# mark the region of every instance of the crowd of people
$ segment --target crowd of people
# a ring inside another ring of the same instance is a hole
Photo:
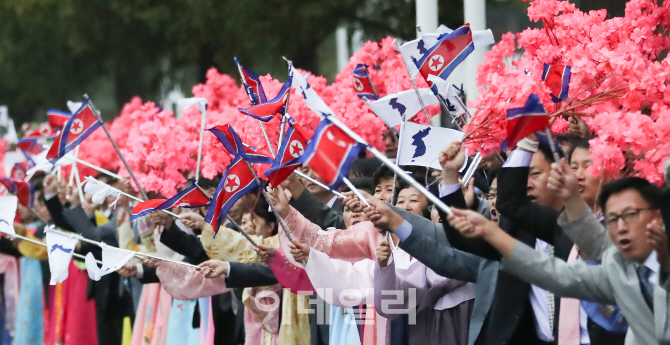
[[[338,194],[293,174],[276,188],[267,187],[267,200],[258,188],[241,197],[229,212],[230,219],[216,232],[204,219],[208,208],[172,210],[181,218],[159,211],[131,221],[132,199],[109,197],[102,205],[93,202],[53,174],[39,173],[32,176],[36,201],[32,209],[19,205],[15,232],[40,241],[47,225],[119,248],[155,253],[166,259],[133,259],[115,273],[90,281],[78,259],[72,262],[66,282],[50,285],[46,248],[24,241],[0,237],[3,321],[3,343],[26,344],[406,344],[660,344],[670,342],[668,322],[670,257],[664,223],[668,218],[665,190],[637,176],[611,180],[593,176],[587,168],[591,165],[588,134],[578,129],[558,137],[560,162],[533,134],[520,142],[515,149],[486,156],[468,181],[461,179],[473,162],[460,142],[446,143],[439,157],[442,171],[411,166],[402,167],[450,207],[449,212],[432,204],[426,196],[378,160],[361,155],[347,172],[358,196],[343,185]],[[98,175],[97,179],[131,194],[135,193],[128,181]],[[100,260],[100,248],[82,241],[75,250],[82,255],[91,252]],[[219,181],[200,178],[198,185],[211,196]],[[387,152],[392,157],[397,143],[391,134],[386,138]],[[306,165],[301,172],[319,182],[320,177]]]

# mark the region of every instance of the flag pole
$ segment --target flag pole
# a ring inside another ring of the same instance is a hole
[[[255,179],[259,186],[260,190],[267,202],[276,218],[283,230],[286,235],[289,242],[292,242],[293,240],[283,219],[278,213],[272,204],[262,183],[260,179],[250,163],[247,161],[245,161],[248,167],[251,171]]]
[[[400,177],[423,194],[441,210],[450,215],[452,214],[452,209],[448,206],[432,193],[427,190],[423,185],[415,180],[408,174],[384,155],[365,141],[365,140],[335,117],[334,115],[327,115],[326,118],[352,138],[360,143],[365,145],[367,150],[374,156],[382,161],[386,165],[397,173],[399,177]]]
[[[120,180],[124,178],[123,177],[117,174],[105,169],[96,166],[92,164],[77,158],[76,157],[76,162],[83,165],[98,171],[105,174],[109,176]]]
[[[305,179],[324,189],[329,191],[338,196],[344,198],[345,196],[341,193],[337,191],[332,189],[328,186],[312,178],[297,170],[294,170],[293,173],[304,179]]]
[[[114,148],[118,156],[128,171],[131,178],[132,178],[136,185],[143,198],[148,199],[148,197],[146,193],[135,176],[132,170],[127,162],[123,156],[119,148],[105,124],[101,117],[100,113],[95,107],[92,102],[86,93],[83,98],[88,101],[94,111],[94,113]]]
[[[430,120],[428,112],[426,108],[415,81],[415,77],[412,76],[408,68],[404,59],[402,59],[403,63],[405,67],[413,87],[421,105],[426,118],[429,125],[431,124],[431,120]],[[394,48],[401,56],[402,58],[402,53],[401,53],[398,45],[394,41]]]
[[[560,163],[560,157],[556,149],[554,140],[550,127],[545,127],[545,132],[547,136],[554,160],[555,163]]]
[[[4,233],[6,234],[10,237],[14,237],[34,244],[42,246],[47,247],[47,244],[33,239],[28,238],[24,236],[16,234],[10,234]],[[80,259],[85,260],[85,256],[82,255],[77,253],[73,253],[73,257],[74,256]],[[102,264],[102,262],[96,259],[96,263],[101,264]]]
[[[348,178],[344,177],[343,181],[360,201],[362,201],[366,206],[370,207],[370,205],[363,195],[360,192],[353,184]]]
[[[207,104],[205,104],[203,109],[199,109],[201,110],[201,128],[199,142],[199,146],[197,160],[196,172],[195,181],[197,182],[198,181],[200,176],[201,160],[202,156],[203,144],[204,133],[206,125],[207,108]],[[139,189],[139,184],[138,187]]]
[[[280,146],[283,139],[284,134],[286,125],[287,115],[288,115],[289,103],[291,93],[292,85],[289,89],[287,96],[286,103],[286,107],[283,115],[281,120],[281,124],[277,149],[279,150],[279,146]],[[288,63],[289,67],[289,78],[292,78],[294,71],[293,65],[291,60],[289,60],[284,57],[281,57]]]
[[[403,113],[401,119],[401,126],[400,131],[398,135],[398,146],[396,156],[396,162],[399,161],[399,157],[401,146],[401,135],[406,119],[406,113]],[[394,172],[393,181],[392,192],[391,201],[391,205],[395,205],[396,197],[397,172],[395,170]]]
[[[110,186],[111,189],[112,188],[117,189],[120,194],[125,196],[131,199],[139,202],[143,202],[146,201],[124,192],[116,188]],[[166,210],[160,210],[167,214],[168,214],[176,218],[180,219],[182,218],[178,215],[170,211]],[[104,184],[108,186],[110,185],[108,185],[93,178],[87,176],[86,178],[88,183],[89,179],[95,180],[98,183]]]
[[[197,268],[199,266],[194,265],[181,261],[174,260],[170,259],[134,251],[129,250],[127,251],[133,252],[135,256],[140,256],[142,257],[155,259],[169,262],[190,267]],[[104,249],[104,246],[112,247],[117,249],[121,249],[120,248],[107,245],[105,243],[91,240],[82,236],[78,234],[72,234],[66,233],[56,229],[55,228],[49,231],[53,231],[65,235],[76,237],[79,241],[89,243],[97,246]]]

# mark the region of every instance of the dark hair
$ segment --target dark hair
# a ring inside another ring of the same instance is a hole
[[[349,180],[356,188],[364,191],[372,195],[374,194],[375,190],[375,186],[371,177],[356,177]],[[342,184],[339,189],[340,192],[347,192],[351,190],[346,184]]]
[[[575,150],[579,148],[585,149],[587,150],[590,148],[589,139],[587,138],[578,137],[571,141],[571,145],[567,156],[567,161],[571,163],[572,156]]]
[[[373,179],[373,183],[375,187],[380,184],[383,179],[392,178],[393,178],[394,174],[393,170],[385,165],[381,165],[374,173],[372,177]]]
[[[220,181],[221,180],[216,178],[212,179],[208,179],[201,177],[198,181],[198,186],[202,188],[202,189],[217,188],[218,185]]]
[[[273,212],[269,209],[269,205],[267,201],[266,201],[264,197],[259,197],[254,207],[253,213],[257,216],[265,220],[267,224],[274,223],[274,227],[272,231],[272,237],[278,233],[278,223],[276,218]]]
[[[486,178],[487,176],[487,181],[490,187],[495,179],[497,178],[500,171],[501,167],[495,167],[489,170],[488,171]]]
[[[348,174],[351,177],[372,177],[376,171],[382,164],[380,160],[376,158],[362,158],[354,161],[351,165]]]
[[[545,159],[548,163],[552,163],[554,162],[553,153],[549,145],[543,143],[539,143],[538,147],[538,151],[542,153]],[[558,152],[559,158],[563,158],[565,155],[563,151],[562,150],[558,150]]]
[[[604,213],[606,210],[606,203],[613,194],[617,194],[626,190],[632,189],[637,191],[644,200],[647,201],[652,209],[659,209],[662,198],[662,193],[659,187],[640,177],[625,177],[609,183],[603,186],[599,197],[599,204]]]
[[[101,180],[103,182],[107,181],[108,186],[109,185],[113,185],[119,180],[115,178],[108,175],[104,173],[101,172],[97,174],[93,177],[97,180]]]
[[[37,171],[30,179],[30,181],[33,185],[34,191],[37,192],[43,190],[44,186],[43,187],[43,182],[47,174],[43,171]]]

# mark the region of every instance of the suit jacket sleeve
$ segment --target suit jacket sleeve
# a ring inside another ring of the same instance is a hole
[[[51,216],[53,222],[55,226],[64,230],[71,231],[75,231],[71,225],[67,221],[63,215],[63,206],[57,196],[55,196],[45,201],[46,206]]]
[[[80,234],[85,238],[96,241],[103,242],[112,246],[118,246],[118,238],[116,230],[116,216],[115,214],[109,222],[102,226],[97,226],[93,225],[84,211],[80,206],[64,211],[63,215],[67,222],[72,225],[74,231]]]
[[[18,248],[14,245],[13,241],[8,238],[4,237],[0,237],[0,253],[9,255],[17,257],[21,257],[22,255],[18,250]]]
[[[449,242],[440,224],[437,224],[426,218],[418,215],[412,212],[407,211],[396,207],[395,206],[391,206],[392,209],[411,224],[414,231],[418,231],[422,233],[432,240],[444,245],[449,245]]]
[[[613,245],[612,241],[607,231],[599,220],[593,214],[589,207],[586,205],[584,210],[578,219],[569,222],[565,213],[561,213],[558,219],[558,224],[569,238],[580,248],[580,254],[584,260],[592,259],[600,260],[603,254],[609,247]]]
[[[491,260],[498,261],[501,259],[499,252],[487,242],[479,238],[469,239],[461,236],[459,232],[448,223],[446,214],[438,208],[438,210],[444,231],[451,246],[456,249],[484,258]],[[441,199],[445,204],[455,208],[464,209],[467,207],[464,195],[460,189],[455,192],[444,196]]]
[[[610,304],[615,303],[613,288],[605,270],[606,263],[597,266],[587,265],[584,261],[578,260],[568,263],[559,259],[537,251],[517,240],[511,256],[502,260],[501,269],[514,275],[527,282],[564,297],[593,301]]]
[[[323,229],[332,228],[341,229],[345,228],[342,212],[332,209],[323,203],[315,196],[305,189],[298,199],[291,199],[290,204],[292,206],[313,223],[317,224]]]
[[[557,220],[559,213],[551,208],[535,204],[528,199],[525,186],[527,185],[528,179],[529,168],[525,167],[507,167],[500,170],[498,181],[498,194],[496,204],[496,208],[500,214],[511,221],[514,227],[523,229],[532,235],[552,245],[555,245],[555,231],[557,227]]]
[[[206,253],[200,240],[196,236],[190,235],[183,231],[173,222],[171,226],[163,231],[160,236],[160,241],[172,250],[191,259],[196,263],[207,261],[209,258]]]
[[[453,248],[438,244],[425,235],[416,231],[412,231],[409,237],[404,241],[400,242],[399,246],[409,254],[414,257],[436,273],[445,277],[468,282],[477,282],[478,269],[482,259],[475,255],[463,252]]]
[[[225,280],[227,288],[240,288],[264,286],[268,286],[278,284],[278,282],[272,270],[267,265],[258,263],[243,263],[229,262],[230,266],[229,276]]]

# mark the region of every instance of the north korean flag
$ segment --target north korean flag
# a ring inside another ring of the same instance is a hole
[[[190,179],[188,180],[192,184],[168,200],[162,199],[151,199],[143,202],[133,207],[131,214],[131,219],[133,220],[146,215],[155,210],[164,210],[179,207],[192,208],[206,206],[210,201],[197,186],[194,180]]]
[[[371,82],[368,71],[368,68],[366,64],[358,64],[353,71],[353,86],[355,91],[357,95],[360,99],[366,98],[371,101],[376,100],[379,98],[374,87]]]
[[[19,162],[15,163],[11,170],[10,174],[10,178],[14,180],[23,181],[27,176],[27,172],[29,168],[27,160],[23,162]]]
[[[21,150],[35,154],[41,152],[41,146],[37,145],[38,150],[34,150],[39,139],[51,139],[55,138],[59,134],[47,123],[43,123],[33,130],[27,133],[23,138],[18,141],[17,145]]]
[[[571,67],[559,64],[549,65],[545,63],[543,69],[542,78],[549,89],[552,100],[554,103],[558,103],[564,100],[568,97],[569,84],[571,77]]]
[[[258,186],[253,174],[248,165],[241,157],[236,157],[231,163],[218,186],[210,204],[208,212],[204,220],[211,225],[215,235],[216,235],[220,225],[226,217],[230,209],[235,203],[240,198]]]
[[[420,72],[426,80],[433,91],[437,96],[438,92],[432,81],[428,81],[428,75],[433,75],[445,80],[453,71],[475,48],[469,24],[466,24],[461,27],[448,34],[442,34],[435,45],[429,49],[427,53],[419,60],[414,62]]]
[[[335,125],[326,117],[321,122],[317,128],[303,155],[288,164],[304,163],[313,169],[324,181],[331,189],[336,189],[346,175],[351,164],[356,158],[361,149],[365,149],[364,145],[356,141]]]
[[[180,207],[192,208],[205,206],[209,204],[210,200],[197,186],[193,179],[188,180],[192,184],[171,198],[167,200],[164,204],[160,205],[158,209],[166,209]]]
[[[283,85],[278,94],[272,100],[247,108],[238,108],[239,111],[259,120],[266,122],[271,120],[277,114],[281,119],[286,111],[286,107],[290,92],[291,92],[292,80],[292,75],[289,75],[289,77]]]
[[[48,123],[54,130],[62,128],[65,124],[73,115],[70,113],[57,110],[47,110]]]
[[[305,152],[309,138],[298,123],[291,123],[286,133],[286,136],[281,144],[272,167],[263,173],[268,177],[269,182],[272,187],[275,187],[282,183],[296,168],[300,167],[301,163],[292,163]]]
[[[221,125],[206,130],[215,135],[223,145],[228,152],[235,156],[239,156],[250,163],[269,164],[273,164],[273,158],[258,152],[253,148],[244,145],[239,136],[230,125]]]
[[[99,127],[101,126],[88,100],[85,100],[80,108],[65,124],[59,135],[55,139],[46,157],[52,164],[61,158],[84,140]]]
[[[519,141],[539,130],[549,127],[549,118],[539,98],[536,94],[531,94],[528,99],[524,107],[509,109],[507,111],[507,140],[506,138],[507,147],[514,148]]]
[[[134,220],[138,218],[143,217],[147,215],[157,209],[157,207],[161,205],[166,202],[166,199],[150,199],[140,203],[133,207],[131,211],[131,220]]]
[[[18,198],[18,202],[22,205],[29,208],[33,207],[34,201],[34,187],[32,183],[9,179],[11,178],[0,178],[0,182],[7,190],[10,194],[14,194]]]
[[[251,104],[255,105],[266,102],[266,96],[259,78],[252,70],[240,64],[236,55],[235,54],[234,59],[240,73],[243,85],[249,97]]]

